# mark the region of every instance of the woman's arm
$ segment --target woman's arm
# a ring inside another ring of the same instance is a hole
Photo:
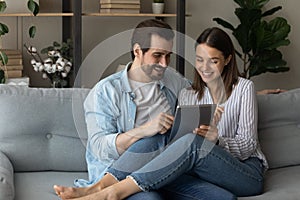
[[[238,95],[239,97],[235,99],[230,108],[226,107],[224,112],[230,112],[235,114],[229,118],[231,119],[224,119],[227,126],[233,126],[229,130],[233,132],[222,134],[219,138],[219,145],[228,151],[234,156],[242,160],[247,159],[255,150],[257,146],[257,107],[256,96],[253,82],[244,83],[244,84]],[[229,115],[223,115],[222,118]]]

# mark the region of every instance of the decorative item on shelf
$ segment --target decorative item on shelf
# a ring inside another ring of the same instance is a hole
[[[10,12],[10,8],[14,7],[14,3],[19,3],[22,1],[16,0],[10,0],[6,2],[5,0],[0,0],[0,12],[6,12],[9,7],[8,12]],[[37,0],[26,0],[27,2],[27,8],[35,17],[39,12],[39,4],[35,1],[39,1]],[[0,64],[5,68],[6,68],[9,61],[9,59],[5,52],[4,52],[0,50]],[[0,40],[1,40],[3,35],[7,34],[9,32],[9,28],[4,24],[0,22]],[[0,68],[0,83],[5,83],[6,75],[3,69]],[[36,28],[35,26],[31,26],[29,29],[29,35],[32,39],[34,37],[36,32]],[[18,7],[17,12],[19,12],[19,8]],[[17,73],[20,74],[20,72]]]
[[[164,7],[165,5],[164,0],[153,0],[152,7],[152,12],[155,14],[160,14],[164,13]]]
[[[140,13],[140,8],[141,8],[140,4],[140,0],[100,0],[100,13]]]
[[[70,76],[72,69],[72,42],[69,38],[69,40],[60,44],[57,42],[53,42],[53,46],[47,47],[41,50],[41,54],[47,54],[47,58],[43,59],[35,47],[29,46],[24,45],[28,52],[32,57],[31,64],[35,72],[41,72],[44,79],[49,79],[51,82],[51,86],[55,88],[60,88],[71,87],[69,82]]]
[[[5,79],[6,78],[18,78],[22,77],[23,66],[23,62],[22,55],[21,51],[16,49],[0,49],[0,51],[4,53],[7,57],[7,61],[5,65],[0,66],[0,69],[4,70]]]
[[[243,63],[243,67],[242,76],[249,79],[254,76],[267,72],[284,72],[289,70],[289,67],[286,67],[286,61],[282,59],[282,54],[277,48],[291,44],[287,38],[291,28],[286,19],[279,17],[271,18],[269,17],[282,8],[281,5],[268,10],[264,7],[270,0],[254,0],[250,1],[240,0],[233,0],[239,5],[234,12],[241,22],[236,28],[228,22],[220,18],[213,18],[214,21],[226,28],[231,30],[233,35],[237,40],[241,48],[242,52],[236,50],[236,54],[240,57]],[[268,16],[269,21],[263,20]]]

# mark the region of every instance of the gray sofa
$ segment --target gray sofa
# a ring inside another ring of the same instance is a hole
[[[14,86],[0,85],[0,200],[8,200],[12,199],[19,200],[51,200],[58,199],[52,189],[53,184],[72,185],[75,178],[87,178],[85,158],[85,147],[87,136],[82,104],[89,91],[88,89],[53,89],[31,88],[20,86]],[[259,114],[259,137],[262,148],[268,159],[270,167],[266,174],[264,194],[258,196],[238,198],[244,200],[250,199],[257,200],[291,200],[300,199],[300,89],[296,89],[277,95],[264,95],[258,96]]]

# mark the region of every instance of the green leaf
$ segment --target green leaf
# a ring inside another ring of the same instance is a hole
[[[285,39],[288,35],[291,29],[290,25],[286,22],[288,21],[281,17],[276,17],[275,19],[271,20],[268,24],[268,30],[270,30],[274,35],[274,42],[277,41]]]
[[[35,17],[39,12],[39,5],[33,0],[28,0],[27,5],[28,8],[33,14]]]
[[[4,52],[0,51],[0,60],[2,65],[7,65],[8,61],[8,57],[7,56]]]
[[[6,2],[4,1],[0,1],[0,12],[3,12],[7,7]]]
[[[36,33],[36,26],[31,26],[29,30],[29,34],[30,38],[34,38]]]
[[[54,41],[53,44],[54,47],[60,47],[61,45],[56,41]]]
[[[0,23],[0,35],[4,35],[9,32],[9,28],[5,25],[6,24]]]
[[[226,21],[220,18],[213,18],[213,21],[215,21],[219,24],[226,28],[231,30],[234,31],[234,29],[233,25],[232,25]]]
[[[278,6],[273,8],[269,10],[268,10],[262,14],[262,18],[263,17],[267,16],[272,15],[279,10],[282,9],[282,6]]]

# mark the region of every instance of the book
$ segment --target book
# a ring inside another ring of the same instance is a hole
[[[100,4],[100,8],[103,9],[101,8],[106,8],[121,9],[140,9],[140,4],[117,4],[114,3],[110,4]]]
[[[5,70],[23,70],[23,65],[8,65],[4,66],[0,66],[0,69]]]
[[[100,4],[111,3],[126,4],[140,4],[140,0],[100,0]]]
[[[20,50],[14,49],[0,49],[0,51],[4,52],[7,56],[14,55],[22,55]]]
[[[17,78],[7,78],[5,84],[10,85],[29,86],[29,77],[21,77]]]
[[[107,8],[109,9],[102,8],[104,9],[100,9],[100,13],[119,13],[123,14],[125,13],[136,14],[140,13],[140,9],[111,9]]]
[[[8,57],[8,59],[7,66],[12,65],[22,65],[23,61],[22,63],[22,58],[16,58]]]
[[[18,78],[22,77],[22,70],[5,70],[4,73],[5,71],[5,76],[8,78]]]

